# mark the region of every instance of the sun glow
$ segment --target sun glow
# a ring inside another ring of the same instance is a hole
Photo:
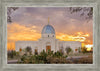
[[[86,41],[87,37],[89,37],[89,34],[85,33],[87,34],[81,32],[77,32],[74,34],[70,35],[62,33],[58,33],[57,36],[58,39],[66,41],[78,41],[82,42]]]
[[[87,49],[87,51],[90,51],[93,47],[93,45],[87,44],[89,45],[85,45],[85,46]]]
[[[15,42],[18,41],[35,41],[39,39],[40,37],[41,39],[41,33],[37,33],[39,32],[35,29],[38,27],[35,26],[27,27],[23,25],[21,25],[17,23],[12,23],[7,25],[8,30],[7,31],[9,32],[7,36],[8,41],[7,46],[8,50],[15,50]],[[57,32],[56,37],[57,39],[65,41],[79,41],[83,43],[85,42],[86,44],[87,42],[91,43],[93,41],[86,39],[90,36],[89,33],[77,32],[74,33],[69,35],[70,34],[60,33],[62,32]],[[89,51],[91,49],[90,46],[86,46],[88,49]]]

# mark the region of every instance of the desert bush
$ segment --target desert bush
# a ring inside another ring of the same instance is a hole
[[[40,54],[41,60],[43,60],[45,63],[47,61],[46,58],[48,54],[43,50]]]
[[[69,54],[72,50],[69,46],[65,48],[67,54]]]
[[[67,55],[63,56],[66,58],[69,56]]]
[[[78,50],[79,53],[81,53],[81,47],[79,47]]]
[[[54,53],[53,56],[54,57],[62,57],[64,55],[60,52],[58,51]]]
[[[52,64],[61,64],[72,63],[70,60],[66,60],[66,58],[60,58],[54,57],[56,58],[51,58],[53,59],[49,62]]]
[[[52,56],[48,55],[46,58],[48,64],[50,64],[53,58]]]
[[[66,62],[65,60],[63,61],[61,58],[66,58],[63,56],[63,54],[58,51],[54,53],[52,51],[47,53],[44,50],[39,55],[27,55],[27,54],[25,54],[21,57],[21,61],[20,61],[19,64],[20,62],[23,62],[23,63],[33,63],[33,64],[35,63],[36,65],[37,63],[47,63],[47,64],[50,64],[50,63],[56,63],[57,64],[57,63],[65,63]],[[65,61],[65,62],[64,61]]]
[[[59,59],[60,58],[53,58],[53,60],[51,60],[51,64],[52,63],[58,64],[60,62]]]
[[[16,51],[12,50],[10,51],[8,51],[7,54],[8,58],[14,59],[12,58],[16,57],[17,54]]]
[[[87,53],[88,52],[86,47],[83,47],[82,49],[82,53]]]
[[[28,54],[32,54],[32,48],[29,46],[28,45],[25,49],[26,53]]]
[[[67,60],[66,58],[69,56],[65,55],[65,56],[61,53],[58,51],[54,53],[52,52],[47,53],[43,50],[39,55],[29,55],[25,54],[22,56],[21,57],[19,61],[19,63],[23,63],[28,64],[28,63],[32,64],[30,63],[35,64],[74,64],[72,63],[77,64],[83,64],[92,63],[93,62],[92,55],[90,55],[86,58],[85,56],[85,58],[73,59]]]

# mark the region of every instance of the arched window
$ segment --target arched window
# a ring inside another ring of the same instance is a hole
[[[35,55],[38,55],[38,49],[35,49]]]
[[[75,49],[75,52],[79,51],[77,50],[79,49]]]
[[[20,47],[19,51],[21,52],[22,50]]]
[[[54,38],[54,35],[53,36]]]
[[[51,43],[50,42],[46,42],[46,52],[51,51]]]

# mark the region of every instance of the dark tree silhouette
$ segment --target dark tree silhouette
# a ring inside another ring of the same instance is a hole
[[[70,7],[69,10],[71,13],[72,14],[76,12],[80,12],[80,16],[83,16],[87,19],[92,19],[93,15],[93,7]]]
[[[67,54],[69,54],[72,50],[69,46],[65,48]]]
[[[8,51],[7,54],[9,58],[14,58],[15,55],[16,57],[16,51],[12,50],[10,51]]]
[[[76,12],[80,12],[80,16],[85,16],[87,20],[88,19],[92,19],[93,15],[93,7],[70,7],[69,10],[71,14],[72,14]],[[19,8],[20,7],[8,7],[7,10],[7,22],[12,22],[11,14]]]
[[[79,54],[81,51],[81,47],[79,47],[78,50]]]
[[[7,10],[7,22],[12,22],[11,14],[16,10],[19,8],[17,7],[8,7]]]
[[[88,52],[86,47],[83,47],[82,50],[83,53],[87,53]]]
[[[26,47],[26,52],[29,52],[31,55],[32,50],[33,49],[29,46]]]

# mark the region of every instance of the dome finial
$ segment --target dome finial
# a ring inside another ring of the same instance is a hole
[[[49,23],[49,16],[48,18],[48,25]]]

